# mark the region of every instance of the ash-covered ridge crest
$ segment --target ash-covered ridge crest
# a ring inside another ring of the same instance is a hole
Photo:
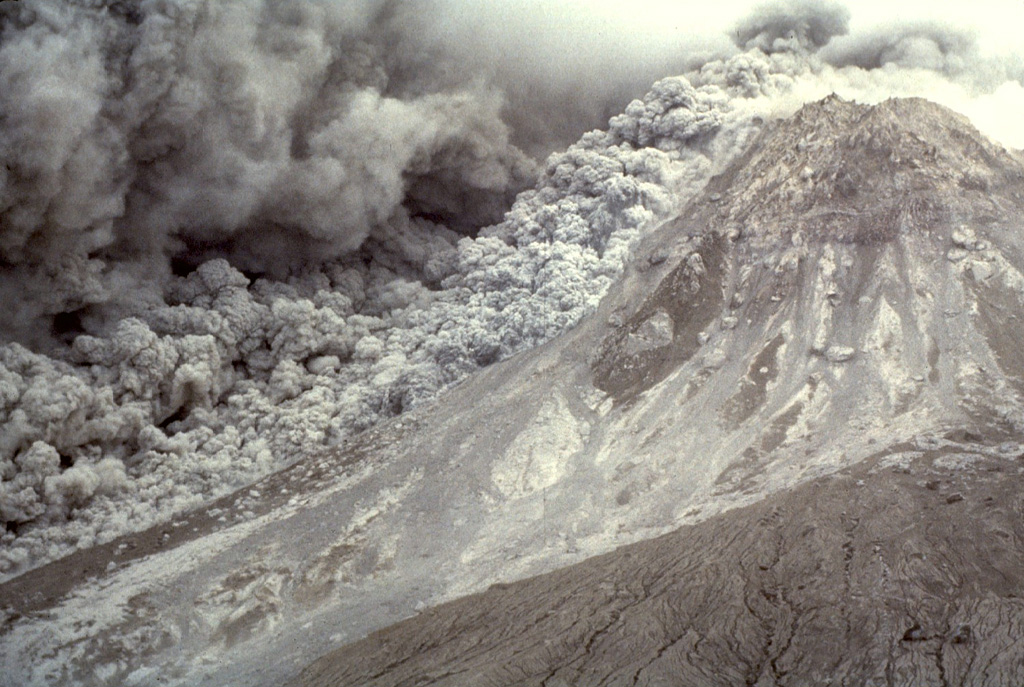
[[[789,244],[799,233],[808,240],[866,243],[892,240],[905,231],[927,232],[943,226],[998,224],[1006,216],[1019,216],[1024,203],[1021,193],[1024,166],[1006,150],[984,137],[966,118],[942,106],[920,98],[891,99],[874,106],[846,101],[834,95],[804,107],[794,116],[768,126],[757,143],[709,186],[708,192],[717,205],[715,227],[747,237],[757,245]]]
[[[1024,414],[1004,412],[1022,400],[985,389],[997,382],[974,373],[999,369],[1000,383],[1016,389],[1024,378],[1024,364],[1006,340],[1006,317],[1024,307],[1021,228],[1024,223],[1024,164],[985,137],[964,118],[939,105],[916,98],[865,106],[833,96],[805,107],[786,120],[769,123],[755,141],[674,220],[663,226],[638,249],[632,278],[644,283],[603,304],[613,315],[593,365],[595,385],[624,403],[650,392],[672,375],[698,380],[727,379],[722,371],[755,360],[736,384],[754,395],[735,394],[727,381],[705,401],[712,407],[734,408],[713,421],[730,428],[751,421],[750,432],[809,404],[818,391],[801,389],[804,379],[830,380],[830,365],[851,363],[863,376],[859,388],[846,377],[834,377],[832,394],[847,394],[849,407],[876,407],[867,423],[943,406],[962,423],[962,412],[982,425],[1024,427]],[[772,370],[787,370],[797,396],[782,394],[773,405],[769,388],[780,383]],[[962,348],[965,340],[972,340],[970,356]],[[785,366],[766,364],[788,356]],[[654,339],[651,331],[672,332]]]

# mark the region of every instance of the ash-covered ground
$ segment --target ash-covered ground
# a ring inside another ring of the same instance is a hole
[[[541,351],[520,357],[527,364],[559,356],[564,367],[544,380],[552,400],[491,459],[473,460],[474,450],[451,451],[466,463],[491,465],[490,478],[475,483],[488,510],[468,549],[444,556],[435,578],[504,582],[520,575],[495,573],[494,558],[523,574],[549,570],[572,549],[610,549],[596,544],[689,523],[674,533],[439,606],[329,653],[300,673],[295,685],[600,685],[1013,684],[1021,679],[1022,504],[1017,488],[1024,473],[1024,361],[1017,343],[1024,334],[1024,165],[979,134],[964,117],[922,99],[902,99],[867,107],[831,96],[772,124],[676,218],[644,239],[622,279],[610,289],[597,314]],[[507,402],[532,388],[525,374],[504,386]],[[457,500],[449,509],[460,514],[471,509]]]

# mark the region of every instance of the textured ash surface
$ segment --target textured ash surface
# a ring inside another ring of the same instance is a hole
[[[852,468],[650,541],[635,544],[575,566],[448,603],[330,654],[310,667],[292,684],[307,687],[351,685],[760,685],[1010,685],[1024,681],[1024,643],[1019,630],[1024,619],[1022,455],[1001,455],[978,437],[967,441],[961,431],[940,449],[881,455]],[[948,460],[952,456],[971,461],[966,469]]]

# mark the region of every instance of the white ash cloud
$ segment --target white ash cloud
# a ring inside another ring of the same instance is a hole
[[[840,6],[803,3],[759,9],[733,33],[738,49],[703,43],[695,54],[649,51],[639,63],[618,57],[558,62],[562,44],[526,30],[539,15],[449,1],[302,3],[173,1],[32,3],[1,4],[0,80],[0,319],[10,343],[0,344],[0,516],[0,574],[12,572],[192,508],[426,400],[479,368],[554,337],[593,310],[645,231],[673,214],[756,135],[761,116],[781,114],[829,91],[882,97],[900,90],[905,73],[954,100],[972,98],[951,68],[857,57],[885,51],[842,47],[848,18]],[[521,150],[544,150],[612,107],[648,71],[674,64],[687,74],[660,80],[603,125],[538,165]],[[976,78],[977,102],[1000,93]],[[508,37],[508,26],[524,27],[521,44]],[[593,94],[569,105],[581,86]]]

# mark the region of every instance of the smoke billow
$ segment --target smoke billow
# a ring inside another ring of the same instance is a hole
[[[837,3],[791,2],[758,8],[717,44],[579,38],[579,33],[551,35],[550,5],[493,3],[480,7],[455,0],[385,0],[282,2],[267,0],[69,0],[57,2],[0,3],[0,333],[0,521],[0,573],[31,565],[198,505],[426,400],[479,368],[554,337],[593,311],[643,233],[675,212],[752,141],[763,121],[835,90],[849,98],[931,94],[959,109],[995,111],[1022,91],[1020,63],[981,56],[970,35],[933,24],[849,36],[849,13]],[[1007,131],[1006,122],[993,120],[989,131]]]
[[[790,0],[786,2],[759,5],[749,16],[739,22],[734,30],[734,40],[737,46],[744,50],[758,50],[767,54],[779,52],[793,52],[810,53],[826,45],[835,37],[848,33],[850,14],[848,9],[833,0],[823,2],[811,0]]]
[[[357,251],[368,237],[406,233],[410,219],[423,218],[467,236],[500,220],[517,193],[534,183],[536,164],[521,149],[536,154],[567,146],[587,129],[599,125],[671,67],[663,53],[627,70],[606,59],[567,68],[566,42],[528,37],[527,30],[541,19],[538,8],[504,17],[504,31],[480,23],[496,10],[468,13],[462,4],[437,0],[282,3],[250,0],[141,2],[72,0],[59,3],[25,1],[0,5],[0,155],[5,163],[0,175],[0,265],[6,282],[27,286],[0,311],[0,327],[16,339],[37,344],[48,319],[78,311],[126,310],[121,293],[126,282],[158,296],[173,267],[187,270],[212,257],[224,257],[247,272],[276,275]]]
[[[830,65],[840,69],[851,68],[870,73],[905,74],[916,71],[939,75],[953,83],[959,84],[974,94],[989,93],[1008,83],[1019,87],[1024,83],[1024,59],[1017,55],[984,55],[978,32],[970,27],[959,27],[928,21],[906,23],[896,27],[879,27],[854,35],[844,36],[831,43],[820,52],[820,57]]]
[[[904,25],[886,30],[878,29],[833,44],[825,54],[826,61],[838,67],[853,66],[866,70],[879,69],[891,65],[896,68],[918,68],[931,70],[954,76],[968,73],[970,67],[978,61],[976,33],[968,29],[944,26],[933,21]]]
[[[516,194],[532,181],[532,163],[511,143],[500,92],[486,83],[444,78],[444,61],[428,62],[413,39],[412,7],[392,2],[333,3],[193,2],[96,3],[83,1],[62,3],[28,2],[3,5],[0,51],[0,153],[5,163],[0,185],[0,254],[8,280],[49,283],[57,271],[61,288],[51,289],[34,314],[23,296],[19,312],[4,312],[1,327],[19,333],[37,326],[32,316],[51,315],[114,298],[111,272],[163,276],[176,256],[196,262],[220,252],[253,272],[283,272],[316,256],[335,257],[357,249],[370,233],[418,214],[446,219],[466,233],[498,220]],[[428,13],[427,3],[414,3],[420,17]]]

